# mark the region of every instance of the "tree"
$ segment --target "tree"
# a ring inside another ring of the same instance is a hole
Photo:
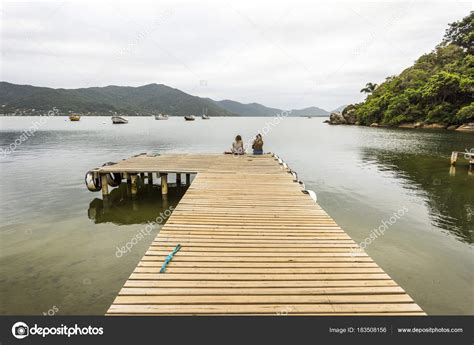
[[[449,24],[449,27],[446,31],[442,44],[446,45],[450,44],[454,44],[463,48],[467,50],[470,54],[474,54],[474,12],[470,11],[472,12],[466,17],[459,21]]]
[[[367,86],[360,90],[361,93],[367,93],[369,94],[374,92],[378,85],[370,82],[365,85]]]
[[[458,121],[463,122],[474,121],[474,102],[462,108],[457,112],[456,117]]]

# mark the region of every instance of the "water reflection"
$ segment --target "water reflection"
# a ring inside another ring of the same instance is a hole
[[[396,174],[396,177],[403,181],[404,188],[414,191],[423,198],[429,210],[429,215],[433,225],[448,231],[463,242],[473,243],[474,221],[474,176],[470,174],[468,166],[450,167],[449,161],[443,157],[389,151],[370,148],[364,148],[362,152],[362,160],[367,163],[374,163],[380,171],[390,171]]]
[[[112,223],[118,225],[143,224],[155,220],[157,216],[171,207],[175,207],[178,203],[188,187],[184,186],[169,185],[168,195],[163,199],[160,187],[156,185],[148,185],[140,182],[136,199],[131,197],[130,188],[126,183],[122,183],[120,186],[112,190],[109,196],[104,200],[96,198],[90,202],[88,210],[88,216],[95,224],[104,223]]]

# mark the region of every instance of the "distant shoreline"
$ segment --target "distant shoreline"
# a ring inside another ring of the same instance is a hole
[[[79,115],[82,117],[109,117],[114,116],[137,117],[152,117],[159,114],[141,115],[135,115],[121,114],[117,115],[109,114],[101,114],[85,115],[78,113],[73,113]],[[278,116],[277,114],[273,115],[257,115],[253,116],[249,115],[214,115],[211,117],[223,117],[230,118],[228,117],[239,118],[255,118],[259,117],[264,118],[270,118]],[[304,115],[297,115],[293,116],[289,115],[286,117],[297,118],[329,118],[329,115],[314,115],[308,116]],[[18,117],[39,116],[43,116],[47,115],[46,113],[44,114],[27,114],[23,115],[7,114],[0,114],[0,116],[7,117]],[[70,114],[59,114],[54,117],[66,117],[70,116]],[[183,117],[188,115],[169,115],[169,117]]]
[[[336,125],[347,126],[357,126],[377,128],[388,128],[395,129],[393,128],[408,129],[421,129],[442,130],[464,132],[474,132],[474,123],[466,123],[458,125],[453,125],[438,123],[427,124],[423,123],[403,123],[395,126],[383,125],[376,123],[372,123],[371,125],[353,124],[347,123],[343,124],[339,123],[333,123],[326,121],[329,125],[338,126]]]

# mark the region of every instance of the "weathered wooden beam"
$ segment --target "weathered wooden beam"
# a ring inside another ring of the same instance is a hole
[[[164,174],[160,174],[161,178],[161,183],[162,195],[167,195],[168,193],[168,179],[167,181],[168,174],[162,173]]]
[[[453,151],[451,155],[451,165],[455,165],[458,157],[458,153],[457,151]]]
[[[131,192],[132,198],[136,197],[138,189],[138,175],[136,174],[132,174],[130,175],[131,181]]]
[[[176,173],[176,182],[177,186],[180,186],[181,184],[181,173]]]
[[[103,197],[107,197],[109,195],[108,184],[107,178],[107,174],[101,174],[101,179],[102,193]]]

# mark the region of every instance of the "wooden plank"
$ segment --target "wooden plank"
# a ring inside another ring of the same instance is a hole
[[[205,273],[201,274],[197,273],[184,274],[176,273],[157,274],[147,273],[132,273],[128,279],[151,280],[234,280],[232,281],[240,280],[250,281],[251,280],[259,281],[270,280],[295,280],[299,281],[308,280],[357,280],[355,279],[368,280],[372,279],[376,280],[385,279],[391,279],[386,273],[360,273],[338,274],[325,273],[317,274],[222,274],[211,274]]]
[[[349,313],[353,314],[364,313],[389,313],[398,312],[403,313],[418,312],[422,312],[421,308],[414,303],[410,303],[346,304],[300,304],[296,305],[278,304],[265,304],[261,305],[243,304],[218,304],[196,305],[156,305],[152,304],[142,305],[123,305],[114,303],[110,308],[108,313],[148,314],[186,314],[191,315],[204,314],[211,315],[216,314],[220,315],[233,314],[242,314],[246,315],[253,314],[277,315],[282,312],[287,312],[290,316],[292,309],[294,313],[307,314],[311,314],[324,313],[328,314],[335,313]]]
[[[245,300],[245,304],[253,304],[257,305],[264,304],[275,304],[304,305],[312,303],[317,304],[363,303],[412,303],[411,298],[405,294],[392,294],[334,295],[330,294],[318,295],[306,294],[308,295],[291,295],[287,294],[281,295],[246,295],[244,300],[240,294],[238,295],[181,295],[177,296],[171,295],[137,295],[130,296],[120,295],[115,299],[114,304],[133,304],[137,305],[142,304],[148,305],[153,304],[174,304],[179,305],[196,304],[242,304]]]
[[[165,296],[174,295],[184,296],[199,295],[217,296],[220,295],[297,295],[334,295],[338,294],[345,295],[363,294],[361,295],[388,294],[404,294],[405,292],[400,286],[388,286],[372,287],[335,287],[331,288],[301,287],[284,287],[262,288],[230,288],[226,287],[212,288],[200,288],[178,287],[174,288],[166,287],[152,288],[154,287],[124,287],[120,292],[121,296],[161,295]]]
[[[188,288],[265,288],[269,287],[280,288],[296,288],[341,287],[362,287],[391,286],[398,286],[393,280],[387,279],[383,280],[312,280],[296,281],[292,280],[272,281],[223,281],[201,280],[176,281],[170,280],[128,280],[123,287],[150,287],[173,288],[179,287]]]

